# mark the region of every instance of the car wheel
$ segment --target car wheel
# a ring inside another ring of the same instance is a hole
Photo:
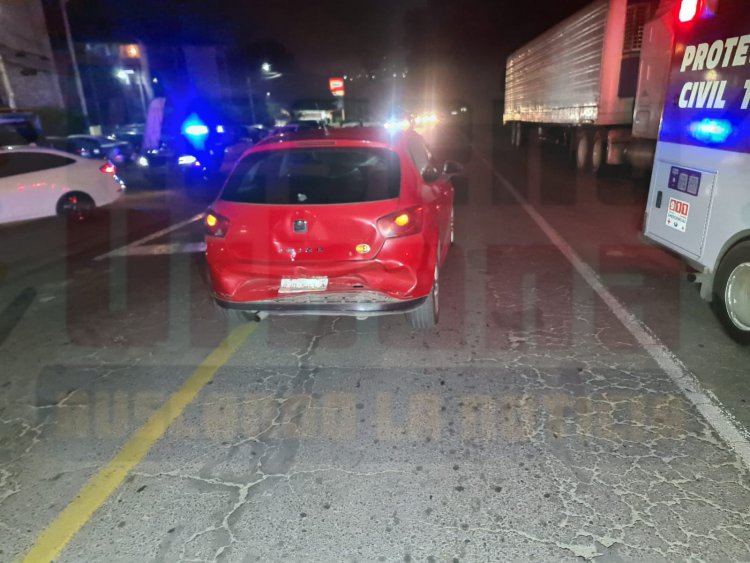
[[[730,337],[740,344],[750,344],[750,240],[739,244],[730,250],[722,260],[717,272],[715,283],[714,309]]]
[[[424,303],[412,312],[408,313],[408,317],[411,324],[412,328],[419,330],[424,330],[433,328],[438,323],[439,317],[439,293],[440,289],[439,282],[439,271],[436,264],[432,290]]]
[[[227,321],[231,326],[245,324],[258,321],[259,319],[256,312],[233,309],[226,308],[218,306],[222,314]]]
[[[525,132],[524,124],[520,122],[514,122],[511,127],[511,142],[512,146],[517,147],[523,147],[525,140]]]
[[[56,211],[58,215],[67,217],[79,221],[89,219],[94,213],[96,207],[93,198],[87,194],[82,192],[68,192],[61,197],[57,204]]]
[[[591,144],[589,132],[584,130],[579,130],[576,145],[576,165],[577,169],[583,171],[587,170],[590,160],[590,146]]]

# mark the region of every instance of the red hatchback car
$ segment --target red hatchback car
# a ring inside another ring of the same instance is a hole
[[[406,312],[414,328],[430,328],[439,320],[439,272],[453,240],[454,192],[449,175],[460,172],[460,163],[449,162],[439,172],[422,138],[412,130],[394,135],[381,128],[346,128],[306,132],[269,138],[244,154],[227,180],[223,190],[205,216],[207,259],[215,301],[233,318],[248,318],[254,313],[371,316]]]

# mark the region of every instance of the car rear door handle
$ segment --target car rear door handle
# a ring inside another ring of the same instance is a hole
[[[663,193],[662,191],[657,192],[657,193],[655,205],[656,209],[661,208],[662,203],[662,199]]]

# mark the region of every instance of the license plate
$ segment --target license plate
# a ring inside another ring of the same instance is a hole
[[[318,291],[326,291],[328,284],[328,277],[317,277],[315,278],[282,278],[279,290],[280,294],[296,293]]]

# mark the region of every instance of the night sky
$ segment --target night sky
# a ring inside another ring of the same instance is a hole
[[[75,36],[80,39],[119,40],[140,39],[150,42],[217,42],[235,46],[273,40],[283,45],[301,66],[341,72],[353,66],[376,67],[385,57],[414,67],[440,59],[486,62],[503,59],[513,50],[554,23],[587,4],[589,0],[537,0],[533,2],[486,0],[317,0],[275,0],[271,2],[240,0],[130,0],[126,3],[101,0],[70,0],[70,10]]]

